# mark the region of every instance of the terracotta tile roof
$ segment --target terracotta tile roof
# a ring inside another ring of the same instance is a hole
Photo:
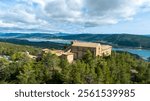
[[[91,47],[96,48],[97,46],[101,46],[100,43],[95,43],[89,42],[85,42],[73,41],[73,42],[72,46],[76,46],[85,47]]]

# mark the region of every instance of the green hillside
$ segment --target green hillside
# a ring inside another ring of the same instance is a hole
[[[83,34],[69,34],[61,33],[53,34],[35,33],[30,33],[26,34],[22,33],[0,33],[0,41],[5,42],[3,41],[18,44],[26,45],[30,45],[44,48],[48,47],[49,48],[59,48],[64,49],[62,48],[66,45],[65,44],[61,44],[56,42],[50,42],[46,41],[36,42],[30,42],[26,40],[29,38],[41,39],[45,39],[47,40],[52,39],[56,40],[55,39],[75,40],[86,41],[95,42],[99,42],[103,43],[110,44],[114,47],[125,47],[142,48],[150,48],[150,39],[149,35],[142,35],[124,34]]]
[[[14,54],[18,52],[24,52],[28,51],[30,53],[34,55],[37,55],[41,50],[41,48],[36,48],[32,46],[22,45],[11,44],[11,43],[0,42],[0,55],[10,55]]]
[[[148,37],[140,35],[135,35],[123,34],[119,35],[121,34],[114,34],[116,35],[112,35],[103,39],[105,41],[109,42],[113,44],[115,44],[119,46],[136,47],[149,48],[150,48],[150,37]]]
[[[31,42],[27,40],[12,38],[8,38],[10,39],[0,39],[0,42],[4,42],[11,43],[15,44],[22,45],[34,46],[40,48],[51,48],[60,49],[64,49],[64,47],[68,45],[65,44],[57,43],[45,41],[46,42]]]
[[[114,46],[123,47],[129,47],[140,48],[138,47],[146,48],[150,48],[150,37],[142,35],[138,35],[124,34],[75,34],[77,35],[72,35],[64,36],[60,37],[63,39],[78,40],[87,41],[98,42],[110,44]]]
[[[42,50],[41,49],[32,47],[30,46],[24,46],[6,43],[0,43],[0,56],[5,55],[10,56],[10,58],[8,59],[4,57],[4,58],[0,57],[0,83],[22,84],[54,84],[65,84],[63,83],[72,84],[123,84],[127,83],[128,84],[150,83],[150,63],[145,61],[141,59],[136,58],[135,56],[128,53],[122,52],[120,53],[116,52],[112,52],[112,55],[108,57],[94,57],[89,50],[82,59],[74,61],[71,65],[67,61],[67,60],[62,59],[53,54],[48,53],[43,55],[42,59],[39,61],[37,61],[28,57],[24,54],[21,52],[27,51],[31,52],[33,54],[37,55],[37,53]]]

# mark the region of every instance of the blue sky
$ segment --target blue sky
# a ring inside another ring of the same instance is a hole
[[[119,33],[142,34],[150,34],[150,0],[0,0],[0,32],[49,32],[53,33],[57,32],[78,33]]]

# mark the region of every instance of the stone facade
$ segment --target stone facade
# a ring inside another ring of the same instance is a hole
[[[67,59],[69,63],[72,63],[74,59],[74,54],[69,52],[65,52],[67,53],[63,53],[61,57],[61,58],[66,59]]]
[[[112,46],[106,45],[101,45],[100,43],[96,43],[86,42],[73,41],[70,52],[74,53],[74,59],[77,60],[75,59],[80,59],[86,54],[87,50],[91,51],[91,53],[95,56],[107,56],[111,55]]]
[[[58,56],[59,56],[64,59],[67,59],[69,63],[72,63],[74,59],[75,60],[80,59],[86,54],[87,50],[91,51],[91,52],[95,57],[98,56],[107,56],[111,55],[112,46],[106,45],[101,45],[100,43],[96,43],[86,42],[73,41],[71,46],[66,49],[65,51],[59,50],[55,50],[43,49],[42,53],[43,52],[46,53],[51,52],[49,53],[56,54]]]

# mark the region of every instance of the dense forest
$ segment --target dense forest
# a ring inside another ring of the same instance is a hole
[[[22,45],[11,44],[11,43],[0,42],[0,55],[9,55],[10,56],[18,52],[24,52],[28,51],[30,53],[34,55],[37,55],[41,50],[41,48],[37,48],[32,46]]]
[[[63,39],[69,40],[67,39],[73,40],[77,40],[97,42],[105,43],[110,44],[114,47],[131,47],[138,48],[138,47],[142,48],[146,48],[150,49],[150,37],[142,35],[138,35],[126,34],[74,34],[76,35],[61,36],[62,40]]]
[[[128,83],[126,84],[146,83],[150,83],[150,63],[145,61],[141,59],[138,59],[134,56],[128,53],[123,52],[121,53],[116,52],[112,52],[112,55],[108,57],[94,57],[89,50],[87,52],[83,58],[84,59],[77,60],[70,64],[65,60],[64,60],[53,54],[49,53],[43,55],[41,60],[39,61],[30,58],[26,56],[23,52],[27,51],[31,53],[32,54],[37,55],[42,50],[39,48],[37,48],[29,46],[25,46],[17,45],[6,43],[0,43],[0,56],[6,55],[11,57],[9,59],[5,58],[0,58],[0,83],[21,84],[75,84],[115,84],[122,83],[120,84]]]
[[[0,39],[0,42],[4,42],[16,44],[21,45],[25,45],[32,46],[40,48],[50,48],[53,49],[51,48],[58,49],[65,49],[63,48],[68,46],[69,45],[60,43],[48,42],[31,42],[27,40],[21,39],[17,39],[11,38],[9,39]]]

